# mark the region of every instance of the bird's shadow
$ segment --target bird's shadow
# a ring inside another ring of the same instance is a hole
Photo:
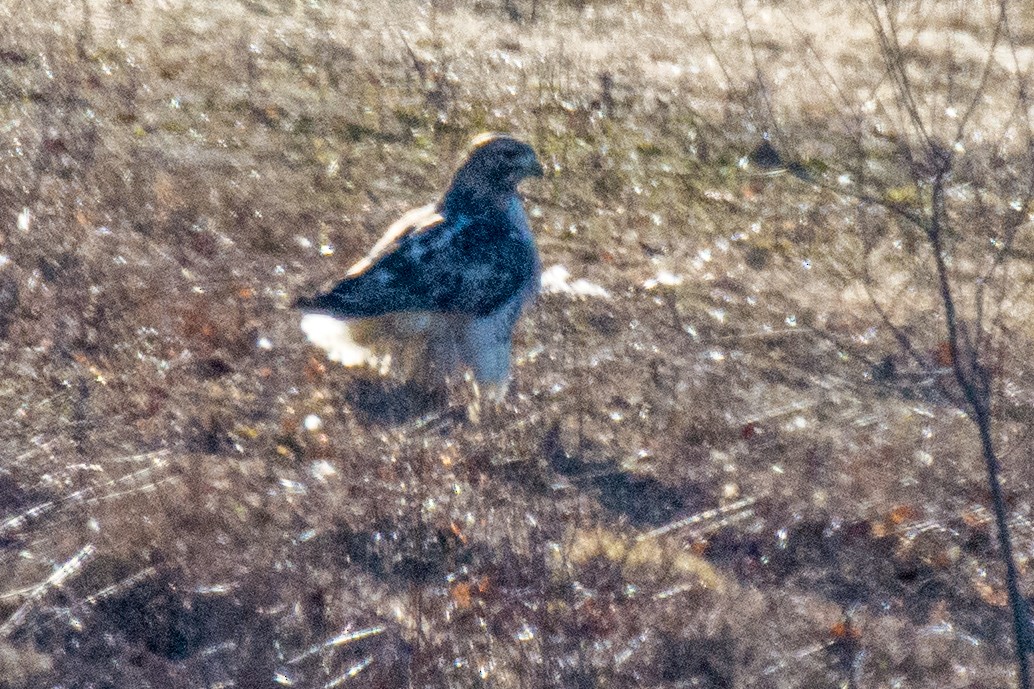
[[[402,382],[380,377],[358,377],[347,386],[342,394],[343,402],[350,407],[362,423],[370,425],[396,425],[405,424],[434,413],[446,412],[449,408],[447,390],[432,388],[413,382]]]

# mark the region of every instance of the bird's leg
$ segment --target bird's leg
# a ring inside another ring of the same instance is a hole
[[[468,422],[474,425],[480,424],[483,418],[485,396],[480,385],[472,372],[466,371],[463,376],[462,393],[457,397],[465,402],[465,415]]]
[[[469,372],[461,373],[457,372],[443,378],[444,385],[443,389],[445,400],[444,413],[458,422],[462,423],[479,424],[481,417],[481,393],[475,378]]]
[[[469,383],[470,395],[470,400],[467,405],[467,415],[468,419],[471,423],[476,425],[480,423],[482,410],[480,386],[474,377],[469,373],[464,376]]]
[[[509,385],[507,380],[479,384],[476,379],[468,374],[467,378],[471,391],[471,401],[467,404],[468,419],[473,423],[477,424],[483,420],[490,421],[499,416]]]

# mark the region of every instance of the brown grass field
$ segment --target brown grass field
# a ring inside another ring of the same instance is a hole
[[[990,688],[1016,686],[1011,627],[976,428],[945,396],[944,319],[927,245],[892,210],[924,204],[924,189],[899,156],[909,136],[864,3],[641,0],[402,0],[375,4],[350,0],[5,0],[0,9],[0,456],[0,688],[327,688]],[[331,365],[303,340],[291,301],[338,277],[402,211],[437,196],[474,133],[506,130],[533,143],[549,173],[523,187],[544,262],[598,287],[592,295],[556,288],[545,292],[517,329],[513,383],[505,403],[477,425],[452,410],[421,405],[401,382]],[[993,4],[913,1],[896,5],[917,107],[932,132],[950,132],[976,93],[951,184],[950,265],[966,319],[1006,226],[1019,229],[1012,253],[988,291],[995,377],[995,431],[1022,584],[1033,591],[1034,252],[1026,143],[1031,113],[1020,84],[1034,61],[1034,16],[1020,2],[1010,9],[1007,37],[995,42]],[[748,156],[765,135],[808,174],[769,174]],[[921,368],[902,352],[896,331],[943,369]],[[850,189],[864,180],[878,202],[860,202]]]

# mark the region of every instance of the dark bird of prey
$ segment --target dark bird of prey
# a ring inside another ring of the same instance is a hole
[[[367,256],[348,269],[345,279],[328,292],[297,300],[297,307],[305,313],[300,324],[310,341],[327,351],[328,357],[347,366],[367,365],[386,373],[389,369],[408,379],[428,384],[468,368],[479,385],[498,399],[505,391],[509,375],[512,331],[525,305],[538,293],[540,265],[537,251],[517,186],[524,178],[541,176],[544,170],[530,145],[500,133],[477,136],[441,201],[408,212],[391,225]]]

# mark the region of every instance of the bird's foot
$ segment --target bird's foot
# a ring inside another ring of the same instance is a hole
[[[470,392],[467,407],[467,418],[471,424],[490,423],[500,415],[508,388],[508,381],[479,384],[469,373],[465,378]]]

